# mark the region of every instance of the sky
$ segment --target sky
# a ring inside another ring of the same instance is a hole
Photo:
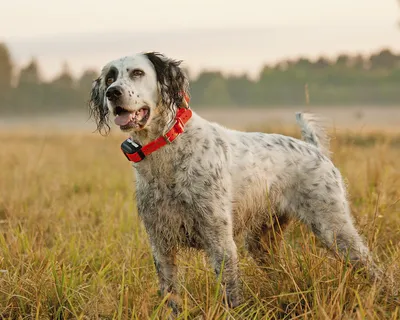
[[[185,61],[185,65],[194,75],[203,69],[217,69],[229,73],[245,73],[256,75],[264,63],[273,63],[282,59],[303,56],[315,57],[321,55],[332,57],[342,52],[349,53],[359,52],[365,54],[385,48],[400,52],[400,29],[396,24],[400,17],[399,7],[395,0],[337,0],[333,1],[313,0],[248,0],[244,1],[226,0],[179,1],[175,0],[130,1],[76,0],[12,0],[0,2],[0,40],[6,43],[10,49],[15,65],[22,66],[35,56],[39,61],[43,76],[48,79],[59,73],[63,63],[67,61],[74,74],[79,75],[86,67],[98,70],[110,60],[142,51],[158,51]]]

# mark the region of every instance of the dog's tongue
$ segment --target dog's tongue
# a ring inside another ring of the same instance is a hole
[[[116,117],[114,121],[116,125],[121,126],[127,125],[133,118],[133,113],[126,112],[124,113],[116,116]]]

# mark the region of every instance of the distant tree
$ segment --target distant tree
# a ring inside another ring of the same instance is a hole
[[[376,54],[371,55],[370,60],[369,58],[370,66],[373,69],[381,69],[390,70],[394,68],[399,64],[400,60],[400,56],[398,56],[392,53],[389,49],[386,49]]]
[[[209,87],[211,82],[217,79],[224,81],[224,78],[221,72],[215,71],[202,71],[196,79],[192,80],[191,85],[191,94],[193,103],[203,105],[207,104],[206,103],[205,101],[209,99],[206,95],[206,91]]]
[[[204,71],[200,73],[197,79],[195,79],[196,83],[200,86],[204,86],[203,87],[207,86],[210,81],[215,78],[224,78],[221,72],[217,71]]]
[[[313,64],[314,68],[318,69],[322,69],[330,67],[330,63],[329,60],[323,57],[321,57]]]
[[[94,80],[98,78],[99,74],[96,71],[92,70],[85,70],[77,81],[77,88],[76,88],[78,95],[77,107],[81,106],[86,105],[89,100],[91,88]]]
[[[11,91],[12,78],[13,66],[10,54],[8,49],[6,45],[2,43],[0,43],[0,101],[6,101]]]
[[[38,64],[35,58],[32,58],[30,62],[24,67],[20,70],[18,85],[16,89],[16,93],[13,98],[13,100],[17,105],[16,107],[20,112],[31,111],[43,108],[43,98],[44,90],[40,75],[39,68]]]
[[[34,85],[38,85],[41,83],[41,79],[40,75],[39,68],[36,58],[32,58],[29,64],[25,67],[21,69],[19,79],[19,86]]]
[[[221,77],[212,79],[208,83],[204,89],[203,96],[203,101],[204,105],[213,106],[223,106],[229,105],[233,102],[230,97],[228,88],[225,79]]]
[[[354,57],[353,56],[350,60],[350,67],[354,69],[362,70],[365,69],[367,63],[365,59],[362,55],[359,54]]]
[[[234,105],[248,105],[252,103],[252,94],[251,90],[254,85],[254,83],[250,80],[246,74],[238,76],[231,76],[227,77],[226,82],[227,89],[231,100]]]
[[[267,65],[263,66],[262,70],[260,72],[259,77],[259,81],[267,82],[274,78],[274,75],[280,72],[281,72],[281,65],[278,65],[278,64],[274,67],[269,66]]]
[[[60,88],[66,89],[70,89],[74,87],[74,79],[67,63],[65,62],[62,67],[62,70],[59,76],[58,76],[50,83],[54,86]]]
[[[299,59],[295,62],[294,67],[299,68],[311,68],[313,64],[309,59],[303,57]]]
[[[45,86],[47,87],[45,97],[46,104],[49,106],[52,111],[59,111],[59,109],[73,109],[77,108],[81,106],[83,102],[80,94],[76,87],[75,81],[67,63],[64,63],[62,69],[61,73],[49,83]]]
[[[347,68],[349,66],[351,58],[348,55],[344,54],[340,54],[337,58],[335,62],[335,66],[341,68]]]
[[[99,75],[96,71],[92,70],[87,70],[83,72],[81,76],[78,80],[78,86],[79,90],[83,90],[89,92],[89,91],[91,88],[93,82]]]
[[[271,69],[273,71],[271,72],[277,71],[282,72],[280,71],[285,71],[292,67],[296,64],[296,61],[288,60],[282,60],[284,61],[280,61],[277,63],[272,67],[268,66],[264,66],[263,71],[267,71],[267,69]]]

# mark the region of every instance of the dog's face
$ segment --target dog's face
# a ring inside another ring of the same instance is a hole
[[[89,105],[91,113],[97,123],[98,131],[108,132],[110,127],[108,123],[110,116],[114,117],[114,123],[119,126],[122,131],[131,132],[144,130],[151,128],[152,120],[168,111],[173,112],[182,102],[183,95],[187,94],[188,82],[180,67],[180,62],[169,59],[159,53],[144,53],[111,61],[103,68],[100,77],[94,81]]]

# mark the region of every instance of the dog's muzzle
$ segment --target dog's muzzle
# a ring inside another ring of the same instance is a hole
[[[118,100],[122,95],[123,92],[121,87],[119,86],[112,86],[114,87],[110,87],[106,92],[106,96],[108,100],[113,102],[114,101]]]

